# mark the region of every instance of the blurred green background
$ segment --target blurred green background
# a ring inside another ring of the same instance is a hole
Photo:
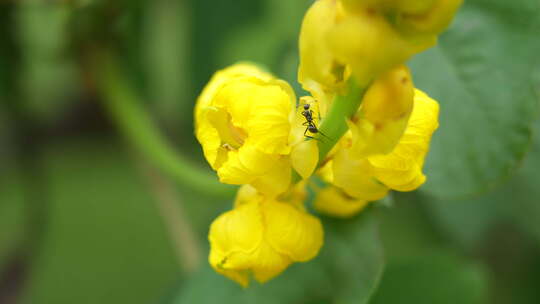
[[[234,188],[219,186],[207,166],[193,134],[192,109],[197,96],[214,71],[240,60],[257,61],[293,85],[299,95],[303,94],[295,79],[298,62],[297,38],[303,14],[312,1],[298,0],[122,0],[86,0],[44,1],[2,1],[0,5],[0,303],[64,304],[213,303],[540,303],[540,123],[537,118],[540,89],[540,2],[533,0],[467,0],[449,30],[442,35],[438,46],[414,58],[410,63],[416,85],[441,102],[441,125],[434,138],[425,169],[428,181],[418,192],[395,194],[350,220],[324,219],[326,245],[316,260],[295,265],[271,282],[244,290],[211,270],[207,264],[207,230],[213,218],[231,206]]]

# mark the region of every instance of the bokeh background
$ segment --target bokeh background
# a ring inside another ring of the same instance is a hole
[[[207,264],[207,230],[213,218],[230,208],[235,189],[217,184],[193,135],[192,109],[197,96],[214,71],[240,60],[256,61],[293,85],[299,95],[304,94],[295,79],[298,60],[297,39],[302,17],[312,1],[302,0],[115,0],[0,1],[0,303],[46,304],[255,303],[540,303],[540,124],[537,119],[540,88],[540,3],[535,0],[467,0],[449,30],[442,36],[439,45],[410,61],[416,85],[441,103],[441,126],[435,135],[425,170],[429,181],[417,192],[392,195],[351,220],[336,220],[323,217],[327,240],[320,256],[311,262],[295,265],[273,281],[244,290],[211,270]]]

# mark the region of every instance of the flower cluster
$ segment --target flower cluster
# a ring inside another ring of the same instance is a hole
[[[439,33],[447,26],[459,5],[461,0],[317,0],[305,15],[300,36],[300,52],[299,81],[312,96],[301,97],[298,102],[290,85],[253,64],[240,63],[216,72],[199,97],[195,109],[196,137],[202,146],[205,158],[223,183],[241,185],[232,210],[221,215],[211,225],[209,235],[211,249],[209,261],[215,270],[244,286],[248,285],[251,278],[263,283],[284,271],[291,263],[308,261],[316,256],[323,243],[323,230],[320,220],[305,209],[306,189],[311,176],[316,176],[325,182],[325,187],[313,186],[315,193],[314,207],[318,212],[339,217],[349,217],[361,211],[368,203],[382,199],[390,190],[413,191],[427,180],[422,170],[432,134],[438,126],[438,103],[414,87],[410,72],[404,63],[409,57],[433,45]],[[353,111],[337,116],[325,116],[331,112],[339,114],[340,102],[351,102]],[[351,86],[364,92],[355,101],[336,98],[351,95]],[[343,132],[331,126],[340,123],[347,127]]]

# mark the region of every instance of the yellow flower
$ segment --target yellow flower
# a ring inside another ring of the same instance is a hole
[[[414,88],[409,69],[403,65],[399,65],[379,76],[372,84],[364,96],[360,109],[354,119],[355,121],[349,123],[349,127],[352,133],[352,150],[357,158],[361,158],[369,155],[378,154],[386,154],[392,151],[403,134],[412,111],[414,100]]]
[[[411,191],[417,188],[425,182],[426,178],[422,171],[425,157],[428,151],[431,137],[438,126],[438,103],[416,88],[414,98],[414,106],[405,131],[395,148],[388,154],[377,154],[362,158],[354,155],[354,150],[347,148],[346,144],[339,147],[332,160],[328,165],[332,165],[331,183],[341,189],[348,195],[354,198],[371,201],[383,198],[390,189],[401,191]]]
[[[396,65],[403,63],[412,56],[436,44],[438,34],[448,25],[462,0],[384,0],[380,1],[370,0],[318,0],[313,4],[304,17],[300,35],[300,63],[298,77],[304,88],[309,91],[318,99],[330,100],[333,93],[340,88],[350,73],[354,75],[361,86],[365,86],[381,73]]]
[[[314,204],[315,209],[320,212],[327,215],[342,218],[348,218],[353,216],[363,210],[369,203],[367,200],[356,199],[349,196],[342,192],[338,187],[329,186],[322,189],[317,192]]]
[[[212,168],[216,170],[221,182],[232,184],[251,184],[265,194],[275,195],[285,191],[290,183],[291,167],[288,155],[291,149],[288,140],[295,109],[295,96],[291,88],[286,82],[277,79],[253,65],[247,64],[237,64],[216,73],[204,89],[197,101],[195,109],[195,123],[196,137],[202,146],[205,157]]]
[[[415,89],[414,107],[407,128],[399,143],[390,154],[382,155],[376,155],[368,157],[369,163],[374,167],[374,175],[379,181],[392,189],[400,191],[411,191],[417,188],[425,182],[426,178],[422,172],[424,161],[428,151],[431,138],[433,133],[438,127],[439,104],[419,89]]]
[[[243,186],[240,192],[234,209],[223,214],[216,219],[210,227],[209,238],[211,249],[209,257],[209,262],[215,270],[245,287],[249,285],[250,276],[262,283],[276,276],[286,269],[292,262],[305,262],[315,257],[323,243],[323,232],[321,223],[317,218],[307,213],[295,203],[282,202],[259,195],[252,189],[242,189],[249,186]]]

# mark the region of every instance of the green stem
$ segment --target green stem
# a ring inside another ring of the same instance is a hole
[[[207,173],[204,169],[198,167],[173,149],[155,125],[147,111],[143,107],[140,98],[130,85],[118,66],[112,59],[105,56],[99,62],[97,77],[98,85],[104,96],[104,105],[110,114],[113,120],[131,143],[157,167],[174,178],[180,183],[199,192],[218,197],[232,197],[235,187],[219,183],[215,175]]]
[[[346,121],[347,119],[351,119],[357,111],[362,101],[364,95],[370,84],[360,87],[352,77],[348,80],[346,90],[343,95],[336,95],[336,96],[326,116],[319,127],[320,132],[324,134],[324,140],[318,141],[319,155],[319,160],[318,167],[324,164],[326,156],[337,142],[345,133],[348,129]]]

